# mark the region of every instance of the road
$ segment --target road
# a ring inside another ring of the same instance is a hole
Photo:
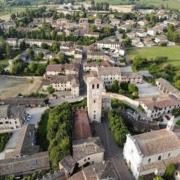
[[[132,180],[134,179],[131,173],[128,169],[123,158],[123,149],[117,146],[116,143],[115,143],[111,133],[105,120],[100,124],[95,124],[95,135],[100,137],[102,141],[106,151],[105,152],[105,160],[109,160],[112,164],[116,172],[118,180]]]

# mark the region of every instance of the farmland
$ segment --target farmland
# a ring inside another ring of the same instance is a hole
[[[168,57],[168,63],[173,65],[177,67],[179,70],[180,68],[180,46],[176,46],[174,47],[160,47],[144,48],[138,48],[132,49],[128,51],[129,58],[132,60],[134,57],[138,55],[144,58],[151,59],[149,58],[154,58],[160,56],[164,56]]]

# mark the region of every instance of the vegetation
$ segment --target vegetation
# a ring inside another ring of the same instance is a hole
[[[127,82],[121,82],[119,85],[119,83],[117,80],[113,81],[112,86],[113,87],[107,87],[107,91],[110,92],[123,94],[132,98],[137,98],[138,96],[138,90],[137,86],[134,85],[134,84]]]
[[[10,134],[6,133],[2,134],[0,134],[0,151],[1,153],[4,149],[6,145],[6,144],[8,141],[10,137]]]
[[[180,31],[175,31],[175,27],[172,25],[168,25],[167,36],[168,40],[171,41],[178,43],[180,43]]]
[[[176,86],[178,89],[179,87],[180,69],[172,65],[165,63],[169,60],[168,59],[167,57],[158,57],[154,59],[151,59],[143,58],[140,56],[136,56],[133,61],[132,64],[133,69],[136,70],[146,69],[147,70],[153,75],[154,79],[162,77],[162,78],[166,79]]]
[[[176,125],[180,126],[180,121],[179,119],[176,123]]]
[[[112,134],[114,138],[114,139],[119,146],[123,146],[124,142],[125,144],[126,139],[126,135],[129,133],[127,127],[125,125],[122,117],[114,111],[110,111],[108,114],[108,123],[111,130]]]
[[[180,46],[175,46],[173,47],[159,47],[143,48],[134,48],[129,50],[128,53],[130,59],[133,60],[136,56],[140,56],[141,57],[149,60],[154,59],[158,57],[167,57],[167,59],[166,63],[176,66],[179,70],[180,68]]]
[[[175,164],[169,164],[166,168],[165,175],[164,173],[164,178],[167,180],[172,180],[174,176],[174,171],[175,173],[176,168]]]
[[[172,112],[172,113],[175,117],[180,116],[180,108],[175,108],[177,109],[173,109]]]
[[[55,91],[55,89],[51,86],[50,85],[47,89],[47,90],[49,94],[53,94]]]
[[[49,140],[48,142],[47,135],[48,130],[47,132],[48,119],[49,115],[49,110],[46,110],[42,116],[41,115],[41,120],[38,125],[37,133],[36,137],[37,135],[37,142],[40,146],[41,150],[45,151],[48,150]]]

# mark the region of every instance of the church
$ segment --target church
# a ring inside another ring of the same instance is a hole
[[[172,117],[169,121],[166,128],[165,129],[157,130],[137,135],[131,136],[129,133],[127,136],[126,142],[124,146],[123,153],[124,158],[126,161],[128,166],[132,172],[135,178],[136,179],[137,179],[141,176],[142,176],[150,174],[154,174],[159,176],[163,175],[165,171],[167,166],[170,164],[176,164],[180,162],[180,131],[174,128],[175,124],[174,117]]]

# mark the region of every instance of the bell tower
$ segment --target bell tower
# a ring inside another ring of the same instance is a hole
[[[95,77],[88,77],[87,80],[87,99],[88,115],[89,117],[91,122],[95,121],[97,122],[101,122],[102,105],[102,97],[103,83],[99,78]]]

